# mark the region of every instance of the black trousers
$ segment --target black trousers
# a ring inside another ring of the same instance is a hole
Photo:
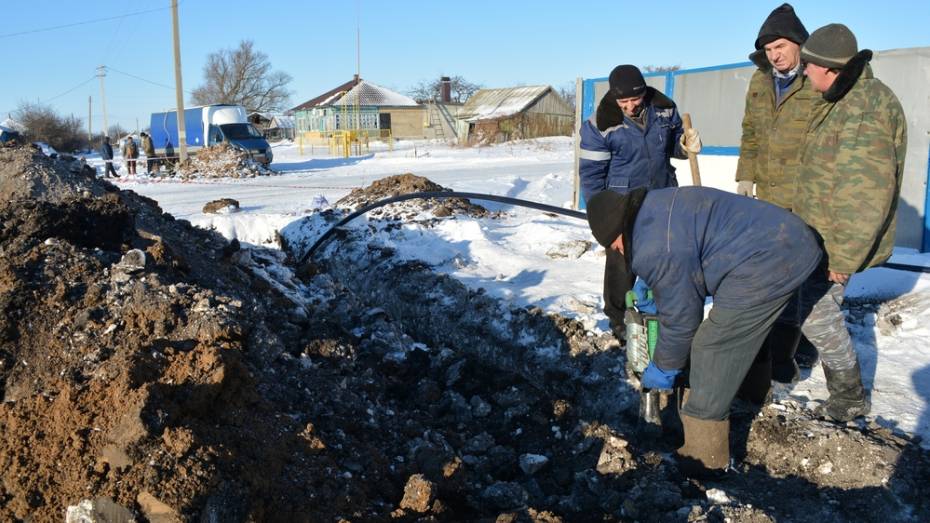
[[[106,160],[105,163],[105,177],[108,176],[112,175],[114,177],[118,177],[118,176],[113,165],[113,164],[112,160]]]
[[[627,292],[632,289],[635,276],[628,268],[623,256],[619,253],[612,249],[607,249],[604,279],[604,311],[608,318],[612,329],[624,329],[625,296]]]

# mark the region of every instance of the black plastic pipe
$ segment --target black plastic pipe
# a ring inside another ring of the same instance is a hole
[[[369,211],[389,204],[412,199],[423,198],[466,198],[493,201],[545,211],[584,220],[588,219],[586,213],[540,203],[502,196],[486,194],[465,192],[417,192],[392,197],[378,201],[360,208],[348,215],[337,223],[319,238],[302,257],[297,265],[303,266],[314,252],[328,240],[339,227]]]
[[[574,218],[587,220],[586,213],[531,201],[495,195],[465,192],[437,192],[433,191],[404,194],[378,201],[358,209],[341,220],[320,237],[310,248],[299,261],[298,265],[302,266],[318,248],[322,246],[335,232],[341,226],[369,211],[393,203],[420,198],[466,198],[493,201],[555,213]],[[930,268],[926,267],[893,263],[885,263],[880,267],[915,272],[930,273]]]

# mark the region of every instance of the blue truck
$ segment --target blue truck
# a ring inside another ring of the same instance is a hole
[[[187,108],[184,112],[184,118],[187,148],[189,154],[195,154],[202,148],[225,142],[247,153],[250,157],[266,166],[272,162],[273,158],[271,147],[261,132],[248,122],[245,108],[237,105],[222,104]],[[179,141],[178,136],[177,111],[152,112],[150,126],[151,136],[157,156],[170,158],[178,154]]]

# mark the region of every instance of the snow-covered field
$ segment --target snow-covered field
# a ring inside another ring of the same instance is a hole
[[[143,175],[117,181],[120,186],[157,200],[165,211],[201,227],[214,228],[227,237],[254,244],[272,245],[276,231],[312,211],[323,196],[329,203],[382,177],[409,172],[455,190],[501,195],[570,208],[573,186],[571,138],[549,138],[490,147],[463,149],[432,142],[398,142],[392,151],[380,145],[362,157],[332,158],[321,148],[300,150],[294,143],[276,146],[273,168],[282,174],[271,177],[190,181],[151,179]],[[471,285],[518,306],[531,305],[577,319],[594,331],[606,329],[606,319],[600,311],[604,253],[600,246],[576,258],[552,258],[546,253],[564,242],[592,239],[583,220],[488,202],[475,201],[492,210],[504,210],[509,215],[503,220],[455,218],[427,231],[417,226],[405,227],[406,234],[378,239],[391,242],[402,256],[421,259]],[[894,304],[893,314],[869,313],[850,322],[867,387],[872,389],[873,416],[883,425],[923,435],[923,445],[930,448],[930,274],[881,268],[853,276],[846,296],[878,304]],[[702,184],[727,190],[734,190],[735,157],[700,157]],[[819,368],[804,373],[801,383],[776,391],[803,400],[818,400],[826,397],[823,373]],[[221,198],[232,198],[241,202],[239,213],[207,216],[200,211],[205,203]],[[930,266],[930,255],[899,251],[892,261]],[[691,183],[688,163],[675,161],[682,186]],[[89,158],[91,164],[100,164],[99,159]]]

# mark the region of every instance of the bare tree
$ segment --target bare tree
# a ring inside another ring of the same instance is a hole
[[[204,67],[204,84],[196,88],[191,94],[191,102],[196,105],[205,105],[219,103],[242,105],[249,111],[264,112],[280,111],[287,108],[291,92],[285,87],[292,79],[289,74],[279,71],[272,71],[270,60],[266,54],[256,50],[252,41],[244,39],[236,49],[224,49],[210,54]]]
[[[567,103],[574,109],[575,105],[576,95],[576,87],[575,82],[571,82],[560,86],[557,90],[557,94]]]
[[[643,67],[643,72],[647,73],[662,72],[671,72],[680,70],[681,66],[679,65],[663,66],[647,65]]]
[[[27,141],[43,141],[60,151],[67,152],[85,148],[89,145],[82,120],[73,116],[60,116],[51,106],[22,102],[13,114],[15,120],[22,125],[25,130],[23,134]]]
[[[438,78],[432,81],[424,80],[421,81],[408,91],[408,95],[420,102],[433,101],[437,101],[441,99],[441,79]],[[463,103],[473,94],[478,90],[481,89],[481,85],[469,82],[461,76],[450,76],[451,101],[457,103]]]

